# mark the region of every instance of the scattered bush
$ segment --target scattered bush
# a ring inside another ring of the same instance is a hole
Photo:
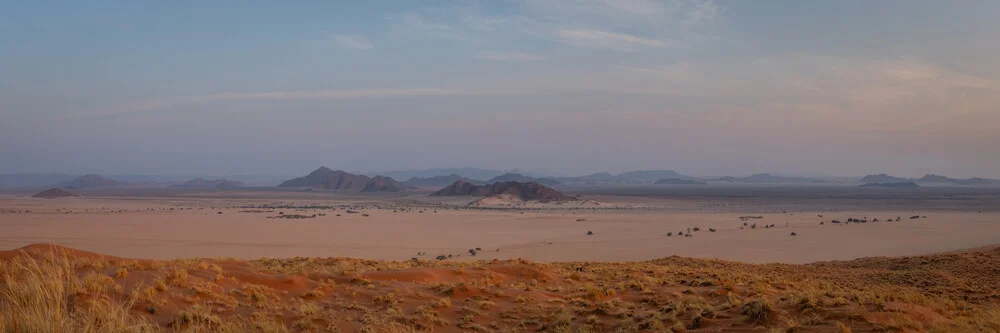
[[[748,302],[741,307],[741,314],[747,316],[747,321],[752,323],[759,324],[766,323],[769,319],[770,316],[773,311],[771,306],[765,299],[759,299]]]

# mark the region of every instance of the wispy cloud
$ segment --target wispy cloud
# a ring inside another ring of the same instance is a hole
[[[507,62],[525,62],[542,60],[544,57],[540,55],[528,53],[514,52],[481,51],[474,56],[479,59],[496,61]]]
[[[371,42],[364,38],[359,36],[332,34],[331,33],[330,37],[338,46],[345,49],[356,50],[366,50],[374,48],[374,46]]]
[[[345,99],[386,98],[428,96],[437,96],[461,94],[461,91],[433,88],[416,88],[412,89],[387,89],[365,90],[338,90],[285,92],[223,93],[163,98],[136,102],[106,109],[96,110],[75,114],[72,118],[109,116],[164,109],[204,103],[232,101],[290,100]]]
[[[625,20],[644,23],[662,22],[671,19],[672,14],[680,9],[684,1],[630,0],[524,0],[523,2],[529,10],[549,19],[564,22],[586,19],[590,21],[601,20]]]
[[[600,49],[609,49],[623,51],[632,51],[645,48],[661,48],[673,44],[672,42],[668,42],[640,37],[628,34],[597,30],[579,30],[563,29],[555,32],[556,36],[565,43],[580,47]]]
[[[996,113],[995,106],[1000,104],[1000,80],[959,72],[928,62],[917,60],[850,58],[816,55],[789,55],[750,60],[742,64],[681,63],[677,65],[627,69],[621,74],[624,79],[605,89],[652,94],[659,92],[721,100],[748,110],[744,115],[757,116],[779,110],[803,119],[811,119],[816,127],[839,126],[856,129],[891,130],[926,128],[935,124],[950,124],[936,129],[978,128],[983,126],[978,123],[959,124],[951,120],[960,117],[978,117]],[[763,101],[781,101],[779,105]]]
[[[494,43],[527,38],[560,42],[564,45],[581,48],[631,51],[688,45],[690,39],[701,40],[711,39],[700,28],[713,20],[721,9],[711,0],[510,0],[505,2],[511,10],[500,15],[476,2],[463,2],[459,5],[419,9],[385,16],[388,20],[393,21],[397,32],[411,36],[465,42],[482,46]]]
[[[710,0],[694,2],[693,5],[689,10],[685,12],[685,16],[683,23],[687,25],[697,25],[714,19],[720,9]]]
[[[432,17],[423,12],[408,12],[397,15],[389,15],[385,18],[395,22],[394,26],[397,33],[413,36],[456,41],[465,41],[469,40],[461,30],[454,28],[450,22],[446,23],[440,18]]]

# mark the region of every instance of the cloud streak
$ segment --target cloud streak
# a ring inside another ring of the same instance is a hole
[[[621,51],[633,51],[646,48],[663,48],[674,43],[650,39],[627,34],[598,30],[588,29],[584,30],[562,29],[555,32],[555,35],[564,43],[580,47],[599,49],[607,49]]]
[[[236,101],[257,101],[278,100],[283,101],[306,100],[368,99],[409,97],[454,95],[462,93],[454,90],[431,88],[415,88],[413,89],[387,89],[365,90],[337,90],[290,92],[225,93],[173,97],[142,101],[111,108],[75,114],[72,118],[111,116],[178,107],[206,103]]]
[[[644,0],[513,0],[504,2],[514,8],[510,14],[495,14],[474,2],[461,5],[421,9],[386,16],[394,25],[398,33],[426,38],[481,45],[524,38],[558,42],[567,46],[589,49],[627,51],[635,51],[687,45],[691,39],[711,39],[699,31],[700,27],[714,20],[720,9],[710,0],[680,0],[666,1]]]
[[[338,46],[344,49],[355,50],[368,50],[374,48],[373,44],[365,38],[357,36],[333,34],[329,36]]]
[[[544,59],[544,56],[529,53],[513,52],[482,51],[481,51],[475,55],[475,58],[486,60],[505,62],[525,62],[538,61]]]

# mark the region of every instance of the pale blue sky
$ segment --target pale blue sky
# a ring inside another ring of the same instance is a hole
[[[27,1],[4,3],[0,24],[0,172],[73,172],[177,174],[297,174],[319,166],[368,171],[458,166],[517,168],[562,174],[661,168],[702,175],[773,173],[845,175],[885,172],[908,176],[937,173],[955,176],[1000,176],[1000,1],[901,1],[499,0],[495,1],[317,1],[303,2],[247,1],[95,2]]]

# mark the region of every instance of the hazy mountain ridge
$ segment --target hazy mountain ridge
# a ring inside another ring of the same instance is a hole
[[[236,188],[245,187],[244,183],[238,181],[234,181],[226,179],[208,180],[200,178],[197,178],[178,185],[174,185],[171,187],[188,188]]]
[[[100,188],[117,187],[125,185],[127,183],[111,179],[95,174],[89,174],[74,178],[72,180],[59,183],[59,187],[74,188],[80,189],[89,188]]]
[[[669,179],[660,179],[653,183],[656,185],[704,185],[708,183],[695,180],[687,179],[667,178]]]
[[[672,170],[633,170],[614,175],[608,172],[600,172],[587,175],[571,177],[559,177],[554,179],[560,182],[570,184],[582,184],[593,185],[603,183],[638,184],[647,183],[653,183],[661,179],[676,179],[693,180],[696,178],[680,174]]]
[[[889,183],[910,182],[914,180],[912,179],[903,178],[891,176],[884,173],[874,175],[867,175],[860,180],[860,182],[867,183]]]
[[[523,175],[515,173],[508,173],[492,178],[485,182],[489,184],[503,182],[511,182],[530,183],[532,182],[548,186],[558,186],[563,184],[555,178],[549,177],[536,178]]]
[[[714,179],[710,179],[713,181],[730,182],[755,183],[828,183],[829,181],[817,178],[805,177],[791,177],[772,175],[768,173],[760,173],[758,174],[753,174],[747,177],[737,177],[727,176]]]
[[[964,179],[953,178],[941,175],[933,174],[927,174],[920,178],[907,178],[895,177],[883,173],[875,175],[868,175],[862,178],[859,182],[868,183],[902,183],[911,182],[921,184],[947,184],[967,186],[982,185],[1000,185],[1000,180],[975,177]]]
[[[400,178],[389,175],[381,175],[395,179],[410,179],[402,183],[407,186],[426,187],[434,187],[445,186],[459,179],[478,184],[485,184],[487,179],[493,182],[510,180],[533,181],[553,186],[559,183],[569,185],[636,184],[652,184],[661,179],[690,179],[706,182],[755,183],[841,184],[911,182],[919,184],[942,186],[1000,186],[1000,180],[980,177],[956,178],[931,173],[919,178],[896,177],[885,173],[867,175],[861,178],[842,176],[782,176],[766,173],[755,174],[745,177],[711,177],[705,176],[693,177],[677,173],[671,170],[635,170],[616,175],[606,172],[570,177],[551,177],[532,174],[475,168],[441,168],[413,171],[399,171],[410,174],[417,173],[434,174],[450,171],[461,171],[467,174],[457,172],[421,177]],[[275,186],[297,177],[291,176],[265,175],[246,174],[223,176],[191,175],[187,176],[169,175],[148,175],[136,174],[114,175],[104,174],[98,176],[108,181],[96,180],[86,181],[86,177],[95,178],[96,173],[82,176],[62,173],[15,173],[13,174],[0,174],[0,186],[8,188],[31,187],[71,186],[75,188],[100,187],[150,187],[180,185],[194,179],[223,179],[246,186]],[[667,175],[668,176],[646,181],[650,175]],[[484,178],[470,177],[466,174],[491,175]],[[523,177],[501,177],[507,174],[516,174]]]
[[[620,181],[649,182],[654,182],[660,179],[695,179],[692,177],[682,175],[672,170],[637,170],[633,171],[629,171],[618,175],[615,177]]]
[[[441,187],[446,186],[460,180],[478,185],[484,185],[484,181],[467,178],[461,176],[457,174],[452,174],[444,176],[422,177],[424,178],[416,177],[411,178],[403,183],[408,186],[421,187]]]
[[[394,192],[405,190],[406,186],[390,177],[380,176],[376,176],[370,179],[369,176],[352,174],[341,170],[333,170],[326,167],[321,167],[305,176],[288,180],[278,185],[278,187],[295,188],[306,188],[330,190],[345,191],[372,192]]]
[[[965,179],[960,179],[954,178],[933,174],[928,174],[915,181],[919,183],[939,183],[959,185],[1000,185],[1000,180],[983,178],[976,177]]]
[[[460,168],[436,168],[417,170],[397,170],[374,173],[364,173],[370,176],[381,175],[397,179],[428,178],[446,176],[456,174],[464,178],[476,180],[482,180],[489,179],[503,175],[507,173],[515,173],[530,177],[542,178],[546,176],[536,173],[528,172],[524,172],[517,169],[504,170],[486,169],[474,167],[462,167]]]
[[[872,183],[866,183],[859,186],[859,187],[872,188],[916,188],[921,187],[915,183],[907,181],[908,182],[894,182]]]

